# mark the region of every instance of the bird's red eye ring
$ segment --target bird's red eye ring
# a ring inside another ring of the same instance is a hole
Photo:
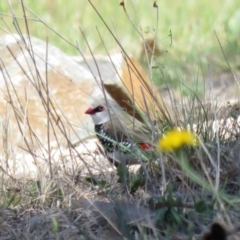
[[[99,107],[98,105],[98,110],[101,111],[105,108],[101,105]]]

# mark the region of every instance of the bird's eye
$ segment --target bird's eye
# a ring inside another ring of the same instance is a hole
[[[94,113],[102,112],[104,110],[104,106],[100,105],[98,105],[98,106],[94,108]]]
[[[98,110],[101,111],[103,111],[104,108],[101,104],[99,107],[98,105]]]

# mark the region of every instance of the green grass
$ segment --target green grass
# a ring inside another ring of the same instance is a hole
[[[181,89],[181,96],[187,96],[192,92],[199,94],[205,93],[201,83],[202,75],[206,75],[210,63],[212,73],[228,69],[216,36],[218,37],[231,67],[235,69],[239,67],[240,33],[239,21],[240,17],[240,3],[234,0],[222,1],[197,1],[189,0],[178,2],[171,0],[167,2],[157,2],[159,8],[154,8],[152,2],[146,1],[137,2],[125,1],[126,14],[117,1],[104,4],[100,1],[92,1],[94,5],[115,35],[127,53],[134,56],[138,56],[141,50],[141,38],[157,37],[157,42],[161,49],[166,52],[152,63],[159,68],[151,68],[151,73],[156,84],[169,83]],[[100,53],[106,54],[97,30],[98,29],[106,47],[109,52],[119,52],[120,48],[90,3],[85,0],[72,0],[68,2],[61,0],[52,2],[44,1],[24,0],[25,5],[35,13],[43,22],[39,21],[31,12],[25,9],[28,19],[28,25],[31,35],[44,39],[49,38],[49,42],[60,48],[68,54],[79,54],[78,50],[65,41],[51,30],[51,28],[75,45],[77,40],[83,52],[90,53],[79,28],[82,29],[94,54]],[[7,1],[0,1],[1,26],[0,33],[9,32],[14,32],[14,27],[12,23],[11,12]],[[13,12],[17,16],[21,31],[26,32],[21,4],[13,0],[12,5]],[[172,37],[168,36],[171,29]],[[11,27],[7,29],[6,25]]]
[[[240,49],[240,44],[238,40],[240,36],[240,29],[239,25],[240,17],[240,3],[234,0],[192,1],[194,0],[178,1],[161,1],[157,2],[159,8],[153,8],[153,2],[149,1],[125,1],[125,5],[129,18],[124,12],[123,8],[119,5],[119,1],[109,1],[103,4],[102,1],[92,0],[93,4],[118,38],[123,48],[130,54],[138,57],[141,51],[142,39],[141,35],[145,38],[157,37],[157,43],[164,53],[155,64],[160,66],[161,70],[170,75],[172,81],[174,84],[179,77],[178,69],[183,74],[189,74],[192,76],[196,76],[199,69],[206,75],[209,63],[213,66],[213,73],[227,68],[219,45],[214,32],[215,31],[222,45],[228,60],[233,68],[238,67],[240,58],[238,53]],[[84,53],[89,53],[87,46],[79,28],[82,29],[92,49],[95,54],[100,53],[106,54],[97,30],[98,29],[109,52],[113,52],[120,51],[118,44],[114,41],[109,32],[102,22],[89,2],[85,0],[72,0],[68,1],[60,0],[51,2],[46,0],[41,1],[25,0],[24,3],[48,25],[75,45],[77,40]],[[28,22],[31,34],[39,38],[44,39],[48,37],[50,42],[69,54],[78,55],[78,50],[65,42],[49,29],[38,21],[29,20]],[[5,14],[11,14],[7,1],[0,1],[0,11]],[[20,4],[14,0],[11,5],[15,13],[22,17],[22,12]],[[5,15],[2,15],[1,27],[5,28],[3,20],[11,25],[11,18]],[[37,19],[29,12],[27,12],[28,18]],[[155,81],[160,84],[163,79],[159,77]],[[23,28],[24,21],[20,20],[21,29],[25,29]],[[168,37],[171,29],[172,37]],[[1,29],[0,33],[4,33]],[[141,33],[139,34],[136,29]]]

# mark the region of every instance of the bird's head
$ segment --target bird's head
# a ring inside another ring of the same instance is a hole
[[[110,113],[114,113],[112,109],[110,108],[114,107],[112,105],[112,101],[108,100],[108,102],[105,101],[105,99],[101,99],[99,100],[94,102],[85,112],[85,114],[87,114],[91,115],[93,121],[95,125],[103,124],[109,121],[110,119]]]

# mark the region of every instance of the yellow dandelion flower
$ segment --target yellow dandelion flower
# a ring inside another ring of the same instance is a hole
[[[166,152],[168,152],[176,150],[182,147],[183,146],[189,145],[192,146],[196,146],[197,144],[197,140],[195,136],[192,132],[185,130],[181,130],[173,129],[171,130],[165,134],[165,136],[159,139],[158,145],[161,151]]]

